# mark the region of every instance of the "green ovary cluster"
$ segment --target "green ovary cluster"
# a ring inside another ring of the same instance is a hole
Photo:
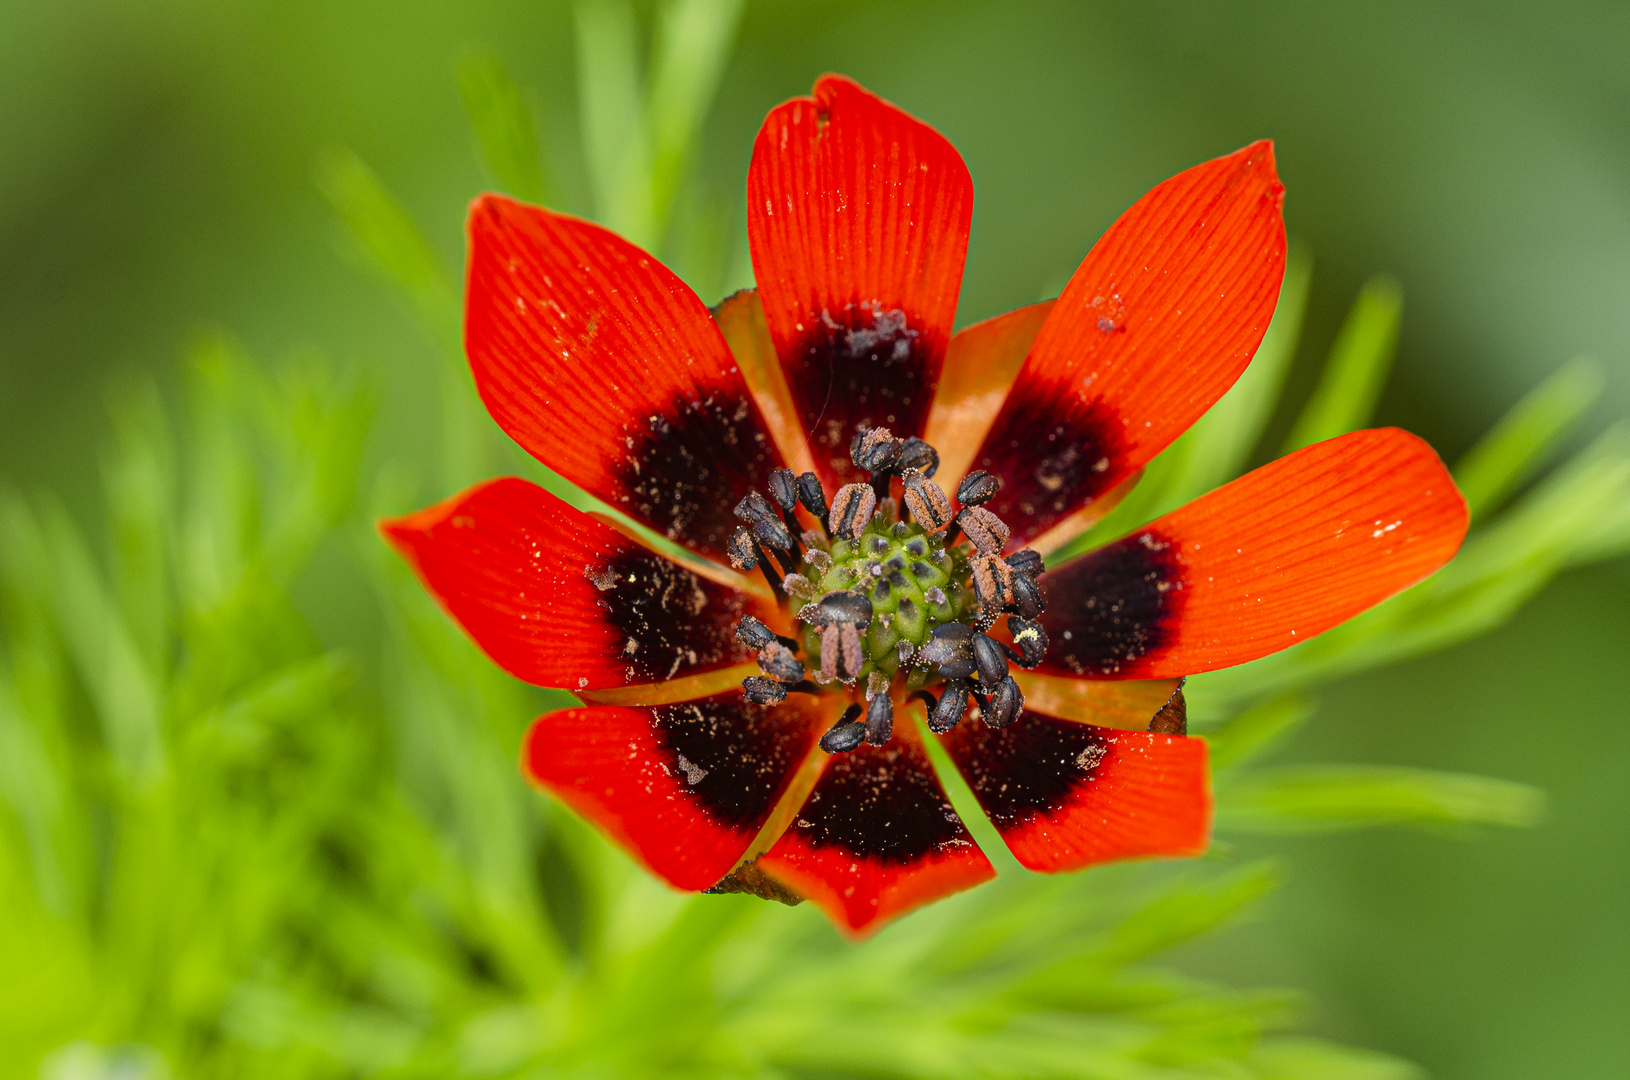
[[[911,667],[911,656],[926,642],[935,626],[954,621],[967,621],[977,610],[977,601],[968,583],[968,561],[960,549],[947,550],[939,534],[926,533],[918,524],[894,521],[881,514],[854,540],[834,539],[827,551],[812,549],[806,553],[803,572],[810,582],[811,601],[837,591],[856,591],[871,601],[873,616],[864,633],[866,660],[857,680],[864,686],[874,671],[889,679],[907,667],[907,687],[921,686],[933,674],[932,669]],[[821,637],[818,628],[806,626],[803,631],[804,655],[817,658],[821,655]]]

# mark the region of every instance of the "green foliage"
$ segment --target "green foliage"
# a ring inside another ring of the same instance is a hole
[[[458,83],[484,162],[500,188],[519,199],[538,204],[559,205],[554,187],[545,174],[534,116],[519,88],[494,56],[469,56],[458,67]]]
[[[1572,429],[1600,395],[1606,379],[1600,364],[1591,358],[1580,357],[1567,364],[1518,403],[1455,467],[1455,478],[1475,519],[1495,508],[1538,469],[1555,444]]]
[[[1363,827],[1380,824],[1490,824],[1521,827],[1534,825],[1542,814],[1543,798],[1530,786],[1490,778],[1401,767],[1324,765],[1261,770],[1219,788],[1218,828],[1233,831],[1301,832]]]
[[[1395,280],[1382,274],[1366,282],[1338,335],[1317,387],[1296,420],[1282,450],[1286,453],[1363,427],[1372,414],[1388,376],[1394,359],[1402,311],[1402,288]]]

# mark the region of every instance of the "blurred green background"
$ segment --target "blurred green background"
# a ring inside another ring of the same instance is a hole
[[[1290,397],[1305,396],[1358,286],[1378,270],[1397,276],[1407,296],[1397,363],[1378,418],[1419,431],[1452,460],[1528,388],[1578,352],[1603,359],[1609,386],[1585,432],[1630,413],[1630,14],[1624,4],[1054,4],[770,2],[750,3],[703,140],[691,212],[733,221],[753,135],[764,112],[829,69],[846,72],[939,127],[966,156],[977,188],[975,223],[960,323],[1032,301],[1058,284],[1114,215],[1160,178],[1261,136],[1276,139],[1291,233],[1316,259],[1311,301]],[[332,212],[314,185],[314,163],[334,145],[356,150],[402,200],[452,267],[460,263],[463,204],[484,185],[453,70],[471,47],[496,54],[530,95],[567,207],[587,209],[589,184],[578,146],[572,8],[548,3],[0,3],[0,473],[26,490],[53,489],[87,522],[98,512],[109,378],[139,370],[174,388],[179,351],[199,325],[226,327],[259,356],[281,358],[317,345],[382,379],[381,453],[428,459],[434,448],[414,436],[437,397],[435,348],[382,289],[343,257]],[[1442,1078],[1619,1077],[1630,1060],[1630,813],[1630,713],[1617,686],[1630,648],[1630,568],[1622,561],[1565,574],[1513,622],[1489,637],[1325,690],[1319,720],[1297,737],[1291,757],[1461,769],[1533,783],[1549,792],[1550,812],[1538,829],[1446,838],[1394,832],[1249,841],[1249,851],[1284,855],[1290,879],[1247,924],[1179,955],[1180,967],[1236,984],[1281,983],[1313,991],[1315,1032],[1411,1058]],[[336,588],[310,591],[308,607],[325,640],[369,642],[380,634],[374,610]],[[739,258],[726,251],[691,277],[745,284]]]

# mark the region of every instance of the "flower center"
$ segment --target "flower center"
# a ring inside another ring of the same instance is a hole
[[[1008,669],[1010,661],[1034,668],[1046,650],[1046,635],[1035,621],[1046,605],[1036,580],[1043,568],[1040,555],[1028,548],[1003,556],[1010,528],[983,506],[1001,488],[999,478],[975,471],[957,485],[956,508],[933,480],[939,454],[920,439],[896,440],[887,429],[871,428],[858,432],[850,448],[855,465],[869,474],[869,482],[844,485],[828,500],[816,474],[779,470],[770,478],[769,499],[754,491],[739,502],[734,513],[745,523],[729,540],[730,559],[739,570],[760,569],[795,624],[796,638],[781,637],[750,616],[737,627],[738,638],[756,651],[763,675],[744,679],[744,692],[753,702],[774,703],[791,693],[839,693],[856,699],[820,741],[828,753],[846,752],[864,743],[883,746],[892,736],[896,696],[926,701],[931,731],[950,731],[974,703],[984,723],[1001,727],[1019,716],[1024,698]],[[988,633],[1004,614],[1010,645]],[[804,530],[795,512],[799,506],[822,527]]]

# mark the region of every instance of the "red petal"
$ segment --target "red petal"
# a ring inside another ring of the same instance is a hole
[[[501,477],[413,514],[381,523],[381,532],[414,568],[427,588],[492,659],[516,677],[531,683],[577,691],[668,681],[751,660],[733,632],[744,612],[776,620],[772,605],[737,589],[694,573],[522,479]]]
[[[936,390],[923,438],[938,450],[941,464],[935,480],[951,492],[969,469],[978,448],[998,413],[1040,330],[1056,301],[1049,300],[1024,307],[967,327],[955,333],[948,346],[943,372]]]
[[[817,82],[813,98],[796,98],[770,112],[756,140],[748,180],[748,230],[759,293],[796,409],[810,431],[817,467],[840,481],[856,478],[847,451],[851,431],[861,422],[888,427],[901,437],[922,432],[954,319],[971,221],[973,185],[960,156],[942,135],[846,79],[828,75]]]
[[[1020,864],[1034,871],[1059,872],[1132,857],[1198,855],[1207,848],[1211,815],[1206,743],[1198,738],[1122,730],[1071,722],[1027,711],[1011,724],[995,730],[977,719],[966,719],[942,741]]]
[[[771,849],[758,859],[758,867],[819,906],[840,929],[855,937],[866,936],[890,920],[918,906],[993,878],[993,868],[949,803],[914,730],[902,723],[887,747],[865,747],[833,757],[797,818]]]
[[[774,707],[754,706],[735,693],[686,704],[651,708],[596,707],[561,710],[537,719],[525,741],[522,762],[525,773],[600,827],[675,887],[691,890],[707,889],[727,874],[749,847],[820,735],[812,700],[796,696]]]
[[[1007,485],[989,507],[1027,537],[1035,536],[1135,473],[1201,416],[1239,377],[1260,343],[1276,304],[1286,258],[1281,194],[1270,143],[1264,141],[1188,170],[1156,187],[1122,215],[1085,258],[1039,332],[1023,369],[975,460],[978,466],[1002,476]]]
[[[745,492],[760,488],[779,461],[762,417],[709,311],[690,289],[653,257],[599,226],[489,194],[475,201],[470,214],[465,344],[479,392],[498,425],[538,459],[600,499],[670,537],[719,558],[737,522],[730,511]]]
[[[1431,574],[1456,553],[1469,523],[1465,502],[1430,445],[1399,429],[1359,431],[1297,451],[1188,504],[1128,536],[1043,576],[1049,607],[1041,619],[1050,639],[1047,665],[1079,674],[1119,678],[1173,677],[1239,664],[1296,644],[1339,624]]]

